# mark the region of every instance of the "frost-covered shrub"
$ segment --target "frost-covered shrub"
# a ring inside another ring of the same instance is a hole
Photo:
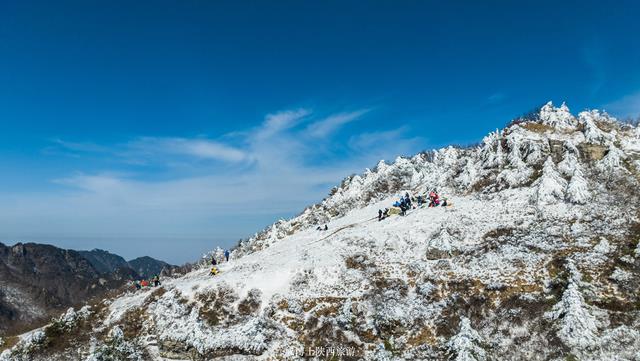
[[[369,259],[367,255],[363,253],[356,253],[358,254],[351,255],[345,259],[345,264],[348,269],[355,269],[364,270],[368,268],[373,266],[373,263]]]
[[[299,288],[301,289],[308,286],[313,283],[313,282],[317,277],[312,269],[307,268],[307,269],[300,270],[296,272],[291,281],[291,286],[294,288]]]
[[[236,312],[234,304],[238,299],[238,295],[232,287],[225,282],[219,284],[217,288],[210,289],[196,294],[196,300],[200,302],[199,315],[211,325],[214,326],[222,325],[233,322],[236,318]]]
[[[457,361],[478,361],[485,360],[486,358],[484,349],[480,345],[482,340],[477,331],[472,328],[469,319],[465,317],[461,317],[460,322],[460,328],[458,334],[454,335],[447,343],[447,347],[450,354],[453,355],[453,359]]]
[[[0,361],[30,361],[33,353],[45,347],[47,340],[47,336],[43,330],[37,330],[25,335],[13,348],[3,351],[0,355]]]
[[[239,314],[244,316],[249,315],[256,314],[260,309],[262,301],[262,291],[258,289],[250,289],[246,297],[239,302],[237,308]]]
[[[444,227],[434,236],[433,235],[429,243],[426,255],[428,259],[437,259],[451,257],[456,250],[453,244],[454,240],[449,231]]]
[[[116,326],[110,330],[110,331],[106,341],[97,347],[86,361],[125,361],[144,360],[144,354],[141,352],[142,346],[134,342],[125,339],[123,331],[117,326]]]

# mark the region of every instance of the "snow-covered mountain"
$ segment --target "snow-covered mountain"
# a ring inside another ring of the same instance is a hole
[[[451,147],[396,160],[393,164],[379,163],[376,168],[346,179],[324,200],[292,219],[279,221],[238,245],[228,262],[221,262],[219,276],[210,276],[206,265],[181,277],[164,280],[162,287],[132,292],[77,311],[71,309],[47,327],[6,340],[0,360],[212,360],[284,360],[308,358],[358,360],[640,360],[640,128],[618,122],[605,113],[593,110],[573,116],[564,104],[558,108],[549,103],[541,108],[535,120],[519,121],[486,136],[479,146],[463,149]],[[447,198],[452,206],[414,209],[407,214],[377,221],[377,212],[406,192],[415,195],[434,189]],[[319,224],[328,224],[328,231],[316,231]]]

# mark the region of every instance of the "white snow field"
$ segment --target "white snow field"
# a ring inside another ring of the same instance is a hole
[[[379,163],[375,169],[345,179],[322,203],[311,206],[292,220],[282,220],[244,241],[232,253],[230,261],[219,264],[220,274],[212,277],[206,265],[180,277],[164,279],[162,287],[127,292],[81,312],[69,312],[48,326],[23,335],[17,344],[1,353],[0,360],[295,360],[300,359],[393,360],[640,360],[640,235],[639,188],[640,131],[597,111],[582,112],[575,118],[564,104],[559,109],[548,103],[534,119],[517,122],[484,138],[481,145],[464,149],[449,147],[396,160],[393,164]],[[378,222],[377,214],[407,192],[414,196],[435,189],[450,202],[449,207],[417,208]],[[315,230],[326,223],[328,231]]]

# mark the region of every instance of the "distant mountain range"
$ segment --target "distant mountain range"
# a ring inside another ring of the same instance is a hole
[[[79,251],[80,254],[86,259],[101,273],[110,273],[115,271],[120,268],[129,268],[134,270],[141,278],[149,278],[156,274],[160,274],[165,267],[173,267],[173,266],[165,262],[146,256],[140,257],[127,261],[122,257],[104,250],[95,249],[90,251]]]
[[[49,245],[30,243],[20,243],[10,246],[0,243],[0,335],[36,325],[48,321],[53,314],[59,313],[69,307],[80,305],[94,299],[102,298],[110,291],[120,288],[131,280],[150,277],[155,274],[160,274],[163,268],[173,268],[170,264],[147,257],[141,257],[127,262],[122,257],[103,250],[79,251],[62,249]]]

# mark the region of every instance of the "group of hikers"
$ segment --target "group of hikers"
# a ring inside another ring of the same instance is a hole
[[[148,280],[145,279],[139,280],[134,281],[134,286],[136,290],[139,290],[143,288],[150,287],[157,287],[161,285],[160,278],[159,280],[159,275],[156,274]]]
[[[214,254],[211,258],[211,266],[210,275],[214,276],[220,273],[220,271],[217,266],[219,262],[218,261],[215,257],[215,255]],[[223,254],[225,262],[229,262],[230,252],[229,250],[225,250]]]
[[[325,223],[324,227],[320,226],[319,226],[315,229],[318,231],[327,231],[328,229],[328,227]]]
[[[392,214],[397,214],[404,216],[408,210],[415,208],[420,208],[426,205],[429,207],[435,207],[440,206],[444,207],[448,206],[447,198],[440,197],[436,190],[432,190],[427,194],[423,195],[419,195],[412,200],[412,199],[407,191],[403,197],[401,196],[399,200],[394,203],[391,209],[387,208],[378,210],[378,222],[388,217]]]

